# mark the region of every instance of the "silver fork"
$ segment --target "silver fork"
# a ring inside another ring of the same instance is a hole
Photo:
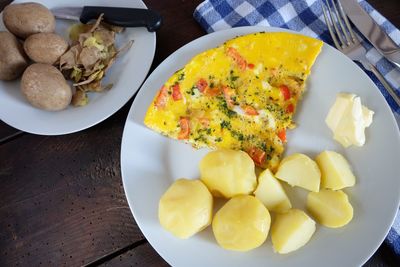
[[[366,57],[366,49],[361,45],[360,41],[355,34],[343,9],[339,1],[331,0],[325,0],[325,2],[322,6],[325,20],[334,43],[337,49],[352,59],[360,63],[368,70],[373,72],[374,74],[383,85],[398,105],[400,106],[400,98],[374,65],[369,62]]]

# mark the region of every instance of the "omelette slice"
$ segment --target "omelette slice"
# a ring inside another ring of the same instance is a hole
[[[301,35],[282,32],[261,32],[238,37],[228,41],[216,48],[208,50],[196,56],[185,66],[169,78],[160,89],[147,111],[144,121],[145,125],[153,130],[171,138],[182,140],[197,148],[208,147],[212,149],[225,148],[246,151],[258,166],[274,170],[280,162],[286,140],[286,129],[295,127],[292,118],[305,87],[305,83],[314,62],[322,47],[322,41]]]

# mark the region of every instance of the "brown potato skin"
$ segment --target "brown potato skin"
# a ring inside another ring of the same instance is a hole
[[[54,32],[55,28],[55,18],[51,12],[44,6],[38,3],[22,3],[20,4],[12,4],[5,7],[3,13],[3,21],[7,29],[12,33],[20,38],[24,39],[33,34],[43,32]]]
[[[64,109],[70,104],[72,96],[72,91],[62,74],[57,68],[48,64],[34,63],[28,67],[22,75],[21,84],[21,90],[23,94],[32,105],[38,108],[51,111],[56,111]]]
[[[29,58],[35,62],[40,63],[50,64],[52,65],[57,62],[61,55],[67,51],[68,47],[68,43],[60,36],[54,33],[38,33],[29,36],[24,43],[24,49]]]
[[[17,38],[13,34],[3,31],[5,32],[0,32],[0,80],[13,80],[21,76],[21,75],[28,65],[28,61],[25,54],[23,49]]]

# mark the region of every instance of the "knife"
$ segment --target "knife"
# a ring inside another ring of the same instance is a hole
[[[371,43],[378,51],[380,53],[390,61],[400,68],[400,48],[379,26],[359,4],[356,0],[339,0],[345,12],[357,28]]]
[[[51,9],[51,11],[56,18],[79,21],[85,24],[92,20],[96,20],[101,14],[104,14],[103,19],[106,22],[112,25],[124,27],[146,27],[149,32],[153,32],[160,28],[162,22],[162,18],[159,14],[152,10],[135,8],[112,7],[98,6],[86,6],[82,7],[64,7]]]

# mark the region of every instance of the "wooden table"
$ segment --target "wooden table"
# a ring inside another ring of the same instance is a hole
[[[123,190],[120,169],[120,144],[125,121],[132,99],[121,110],[103,122],[89,129],[69,135],[51,137],[34,135],[21,132],[0,121],[0,266],[60,266],[97,265],[102,264],[110,266],[168,266],[149,244],[137,226],[128,206]],[[164,18],[164,24],[157,34],[157,48],[151,71],[155,68],[169,55],[183,45],[205,34],[192,16],[194,9],[202,0],[170,0],[166,1],[146,0],[148,7],[158,11]],[[370,0],[370,2],[400,29],[400,3],[396,0]],[[400,262],[383,243],[365,266],[393,266]],[[11,1],[0,0],[0,10]]]

